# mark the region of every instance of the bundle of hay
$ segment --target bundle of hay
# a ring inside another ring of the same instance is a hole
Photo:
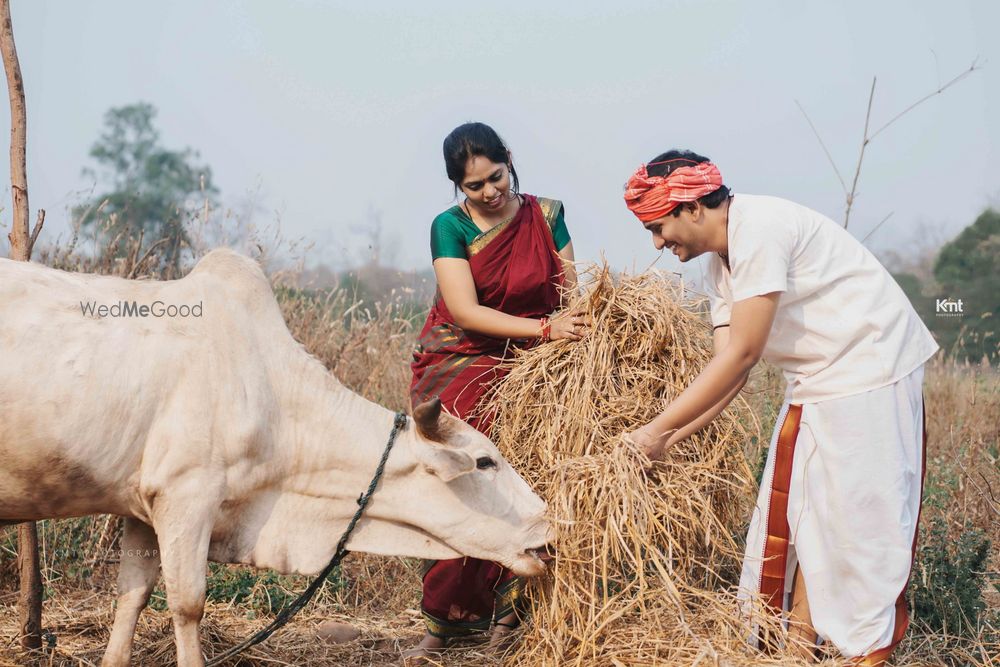
[[[723,654],[746,656],[732,591],[738,579],[740,544],[755,492],[747,453],[756,425],[744,401],[738,400],[703,431],[671,448],[663,462],[651,464],[621,435],[648,422],[694,379],[712,357],[711,328],[683,299],[683,287],[658,272],[613,277],[606,267],[591,269],[583,294],[569,307],[583,309],[592,319],[591,333],[581,342],[557,341],[519,353],[507,378],[497,388],[493,438],[505,456],[547,502],[560,531],[553,577],[530,588],[534,621],[512,656],[511,664],[551,665],[692,664],[706,657],[711,665]]]

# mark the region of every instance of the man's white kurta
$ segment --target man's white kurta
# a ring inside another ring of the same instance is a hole
[[[727,326],[734,302],[778,291],[780,299],[763,358],[782,369],[787,383],[786,401],[775,430],[775,440],[790,403],[804,406],[794,456],[787,514],[790,544],[785,582],[788,593],[797,564],[801,567],[816,631],[847,656],[863,655],[891,643],[895,619],[895,602],[908,581],[920,501],[922,469],[922,366],[938,348],[899,286],[871,253],[835,222],[808,208],[779,198],[737,194],[731,202],[728,217],[729,269],[718,255],[710,257],[705,281],[714,326]],[[773,440],[758,502],[751,520],[740,590],[746,613],[751,614],[760,585],[775,448]]]
[[[717,255],[710,256],[704,283],[710,299],[713,326],[728,324],[733,302],[778,291],[781,295],[775,318],[762,358],[782,369],[787,383],[787,398],[798,405],[855,394],[897,382],[930,358],[938,347],[901,289],[870,251],[834,221],[808,208],[780,198],[737,194],[730,205],[728,220],[729,271]]]

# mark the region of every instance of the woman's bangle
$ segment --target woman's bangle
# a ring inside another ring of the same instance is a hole
[[[550,340],[551,328],[550,322],[548,317],[541,317],[540,320],[540,338],[541,342],[547,342]]]

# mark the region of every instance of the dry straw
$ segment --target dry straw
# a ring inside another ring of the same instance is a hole
[[[733,592],[738,576],[742,539],[755,491],[748,454],[759,428],[742,397],[699,433],[671,448],[665,461],[652,464],[621,435],[649,421],[695,378],[712,356],[711,330],[677,281],[653,271],[634,276],[613,276],[606,266],[590,268],[584,292],[569,308],[584,310],[592,320],[591,332],[582,342],[558,341],[520,352],[491,404],[495,407],[494,439],[508,460],[547,501],[559,529],[558,558],[551,577],[531,585],[533,622],[509,657],[509,664],[551,665],[730,664],[772,661],[748,654]]]

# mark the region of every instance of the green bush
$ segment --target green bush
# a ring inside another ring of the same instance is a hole
[[[957,538],[953,538],[943,517],[937,516],[925,524],[921,531],[916,562],[908,597],[914,618],[933,630],[951,635],[974,635],[985,618],[986,604],[983,598],[983,592],[987,585],[986,572],[991,543],[982,530],[964,523]]]

